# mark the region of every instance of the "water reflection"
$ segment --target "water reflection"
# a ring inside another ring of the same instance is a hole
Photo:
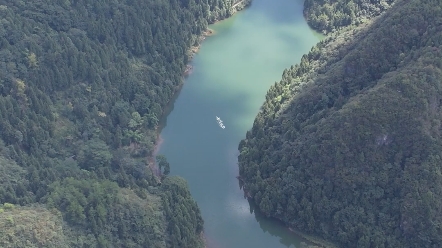
[[[255,218],[264,233],[268,233],[273,236],[280,237],[279,242],[286,247],[303,248],[314,247],[314,244],[294,233],[282,222],[273,218],[269,218],[264,215],[257,207],[252,201],[248,200],[249,205],[250,209],[250,213],[254,213]]]

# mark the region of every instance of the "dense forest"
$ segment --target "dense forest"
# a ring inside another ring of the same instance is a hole
[[[357,26],[384,12],[392,6],[396,0],[304,0],[304,14],[310,26],[319,31],[325,33],[329,33],[344,27],[351,25]]]
[[[266,216],[277,218],[289,226],[334,242],[341,247],[442,247],[442,60],[442,6],[440,1],[414,0],[398,0],[386,12],[356,28],[342,25],[352,25],[350,20],[343,23],[330,23],[330,27],[343,26],[340,30],[330,35],[311,50],[309,54],[303,56],[300,63],[284,71],[280,82],[275,83],[267,93],[265,102],[253,125],[239,145],[239,177],[247,197],[253,201]],[[306,1],[307,5],[321,6],[317,10],[307,9],[308,14],[318,17],[326,8],[337,7],[336,11],[329,12],[340,16],[343,1]],[[356,9],[361,10],[372,6],[360,2]],[[387,1],[369,1],[379,3],[390,3]],[[366,13],[358,16],[375,16]],[[329,20],[338,20],[342,17],[334,17]]]
[[[0,247],[201,247],[203,223],[198,207],[192,198],[185,182],[180,178],[167,176],[171,168],[163,156],[158,157],[162,172],[160,176],[155,175],[147,166],[153,151],[158,130],[158,123],[166,106],[182,83],[183,72],[191,56],[190,49],[199,43],[208,23],[227,17],[244,5],[231,0],[42,0],[30,1],[0,0]]]

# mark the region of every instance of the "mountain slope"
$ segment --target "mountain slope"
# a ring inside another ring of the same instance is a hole
[[[442,115],[441,105],[442,101],[442,10],[439,1],[408,1],[399,1],[384,15],[358,30],[350,29],[321,42],[303,57],[300,64],[284,71],[282,80],[269,90],[264,104],[245,140],[241,141],[239,158],[240,176],[246,193],[266,215],[278,218],[290,226],[317,235],[346,247],[442,247],[442,186],[441,161],[442,140],[440,136]]]
[[[325,33],[329,33],[335,30],[352,25],[358,25],[365,22],[374,17],[378,16],[383,13],[393,5],[397,0],[382,0],[378,1],[366,0],[306,0],[304,3],[304,14],[310,26],[319,31]]]
[[[191,56],[191,48],[199,43],[208,23],[229,16],[241,6],[232,0],[191,0],[187,1],[167,0],[73,0],[67,1],[51,0],[21,1],[0,0],[0,169],[2,173],[0,185],[0,203],[7,207],[0,216],[2,247],[118,247],[202,247],[201,234],[203,222],[198,207],[181,179],[164,175],[159,180],[146,166],[153,151],[158,129],[158,122],[166,106],[182,83],[183,73]],[[42,235],[30,240],[36,226]],[[32,222],[40,212],[43,217],[39,223]]]

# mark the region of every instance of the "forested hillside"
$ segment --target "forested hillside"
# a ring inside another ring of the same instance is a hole
[[[197,45],[209,22],[224,18],[234,12],[232,0],[149,0],[38,0],[32,1],[0,0],[0,204],[0,247],[202,247],[201,233],[203,222],[198,208],[181,178],[168,178],[169,166],[164,167],[164,174],[158,179],[147,167],[148,157],[152,155],[160,116],[182,81],[183,72],[190,57],[190,47]]]
[[[304,14],[310,26],[319,31],[325,33],[329,33],[335,30],[352,25],[356,25],[356,26],[377,16],[384,12],[392,6],[396,0],[318,0],[304,0]]]
[[[264,214],[281,220],[289,226],[334,242],[342,247],[442,247],[442,139],[441,135],[442,105],[442,8],[441,1],[414,0],[398,0],[389,10],[371,23],[329,37],[314,47],[308,55],[303,56],[301,63],[284,71],[282,79],[271,88],[251,130],[240,144],[239,167],[240,178],[247,196],[254,201]]]

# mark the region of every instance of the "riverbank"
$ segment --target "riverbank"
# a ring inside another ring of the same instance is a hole
[[[161,172],[156,162],[156,158],[163,142],[163,140],[161,137],[161,131],[165,126],[167,117],[173,109],[173,105],[181,90],[184,84],[184,80],[192,73],[193,67],[191,64],[193,58],[198,52],[202,44],[206,38],[211,36],[215,34],[215,31],[207,27],[207,29],[198,37],[196,46],[193,46],[187,51],[189,64],[187,64],[185,69],[183,73],[183,80],[175,90],[174,95],[166,106],[161,116],[159,125],[155,128],[155,141],[154,148],[152,154],[147,156],[148,167],[153,173],[157,179],[160,184]],[[232,17],[236,13],[244,9],[251,4],[251,0],[241,0],[232,5],[230,14],[227,18],[221,19],[216,19],[212,24],[219,22]],[[206,235],[203,230],[200,235],[203,242],[205,248],[209,248]]]
[[[301,248],[335,248],[337,247],[333,244],[317,237],[305,234],[291,227],[286,227],[288,230],[297,236],[298,236],[309,242],[309,244],[308,244],[304,241],[304,246]],[[238,179],[240,187],[243,190],[244,194],[244,198],[253,202],[253,200],[250,194],[247,189],[243,187],[244,182],[242,178],[239,176],[235,177]],[[281,222],[282,225],[286,225],[281,221],[275,218],[276,221]],[[256,209],[255,209],[254,211],[260,211]]]
[[[183,73],[183,78],[181,83],[177,86],[173,95],[170,101],[166,105],[160,118],[160,121],[158,125],[155,130],[155,137],[156,135],[154,147],[152,154],[147,156],[148,166],[156,177],[159,179],[161,175],[161,172],[156,163],[156,157],[158,154],[160,148],[163,141],[160,135],[162,130],[165,126],[167,116],[169,115],[173,108],[173,105],[179,94],[184,84],[185,78],[190,75],[193,69],[191,62],[193,58],[200,48],[203,41],[208,37],[214,34],[215,32],[209,28],[208,28],[199,36],[198,41],[196,46],[192,46],[188,51],[189,64],[187,64],[185,69]]]
[[[192,73],[193,67],[191,64],[193,58],[198,52],[203,42],[206,38],[211,36],[215,34],[215,31],[207,27],[205,31],[198,37],[196,46],[192,46],[188,49],[187,53],[189,62],[186,67],[183,73],[183,80],[175,90],[174,95],[166,106],[164,110],[160,119],[161,120],[164,120],[163,123],[160,121],[159,125],[156,127],[155,132],[156,137],[155,139],[154,150],[152,154],[147,156],[148,165],[147,166],[151,169],[155,176],[159,178],[161,176],[161,172],[156,163],[155,157],[157,156],[162,143],[162,140],[160,136],[162,130],[165,126],[165,120],[170,113],[173,108],[172,106],[183,87],[185,78],[189,76]],[[211,25],[224,20],[232,17],[233,15],[249,6],[253,0],[242,0],[233,4],[230,9],[230,14],[227,18],[221,19],[216,18],[214,22],[211,23]]]
[[[202,44],[202,43],[206,38],[211,36],[215,34],[215,31],[209,28],[207,28],[198,38],[196,46],[191,46],[191,47],[188,51],[188,56],[190,63],[186,65],[186,67],[184,73],[184,77],[188,76],[192,73],[193,67],[191,64],[191,62],[195,54],[197,54]],[[216,23],[227,19],[232,17],[233,15],[249,6],[251,4],[252,0],[240,0],[232,5],[230,9],[230,13],[228,17],[226,18],[221,18],[223,19],[216,18],[211,24],[211,25]]]
[[[203,41],[208,37],[212,36],[215,33],[213,29],[207,28],[198,39],[197,44],[196,46],[191,46],[187,53],[188,53],[188,60],[191,62],[193,58],[198,52],[201,46]],[[191,74],[193,67],[191,64],[192,63],[190,63],[186,65],[186,68],[184,72],[184,77],[186,77]]]

